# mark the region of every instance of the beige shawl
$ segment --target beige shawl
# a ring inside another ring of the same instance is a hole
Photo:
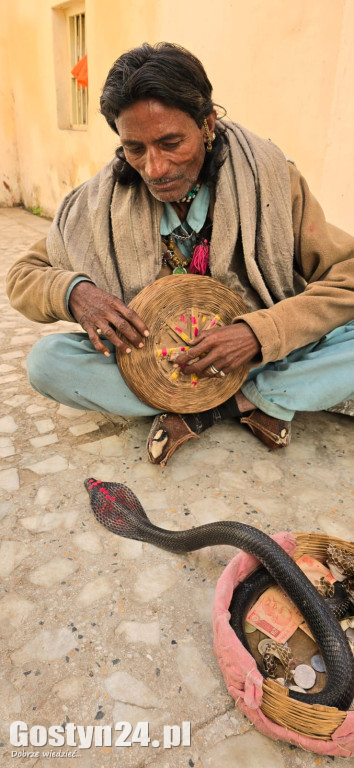
[[[289,173],[285,156],[271,141],[260,138],[235,123],[225,122],[230,143],[225,162],[220,171],[216,188],[210,256],[210,271],[212,276],[242,294],[250,310],[271,306],[282,299],[295,295],[293,263],[293,235]],[[90,180],[71,192],[64,200],[56,215],[47,239],[48,255],[53,266],[88,274],[97,285],[121,298],[127,303],[144,287],[156,279],[161,269],[162,249],[159,227],[163,204],[152,197],[143,182],[136,187],[124,187],[112,181],[112,161]],[[238,255],[242,253],[242,266]]]

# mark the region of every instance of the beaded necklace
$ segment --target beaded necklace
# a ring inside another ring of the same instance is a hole
[[[204,225],[199,233],[192,232],[190,235],[178,235],[172,232],[167,239],[163,238],[163,242],[167,245],[167,249],[163,255],[163,263],[168,264],[172,270],[172,274],[186,274],[188,269],[190,273],[199,274],[206,274],[208,267],[210,246],[206,235],[210,235],[212,224],[208,216]],[[192,238],[194,234],[196,237],[196,243],[190,256],[186,256],[181,252],[176,243],[175,239],[187,240]]]
[[[188,202],[186,203],[191,203],[192,201],[196,196],[201,186],[201,182],[197,182],[197,183],[189,193],[186,196],[175,202],[179,203]]]
[[[172,270],[173,274],[183,274],[187,272],[204,274],[208,271],[209,251],[209,243],[211,234],[212,224],[207,215],[207,207],[209,203],[209,195],[204,188],[203,199],[201,205],[205,212],[200,217],[194,213],[190,216],[193,206],[189,210],[186,220],[178,226],[170,224],[172,230],[166,232],[162,239],[166,247],[163,257],[163,263],[168,265]],[[192,190],[183,198],[175,202],[191,204],[195,199],[203,184],[199,179]],[[176,220],[178,216],[174,215]]]

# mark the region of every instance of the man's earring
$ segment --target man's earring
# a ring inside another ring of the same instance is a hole
[[[206,151],[208,152],[212,151],[212,137],[209,128],[206,118],[204,118],[203,123],[204,128],[206,133],[207,140],[206,147]]]

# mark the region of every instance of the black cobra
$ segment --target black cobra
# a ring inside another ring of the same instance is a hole
[[[324,601],[315,588],[288,554],[272,539],[256,528],[233,521],[215,522],[184,531],[171,531],[160,528],[151,523],[135,494],[123,484],[97,481],[91,477],[84,482],[90,497],[91,508],[97,520],[112,532],[121,536],[150,543],[160,548],[177,553],[191,551],[214,545],[232,545],[256,557],[291,599],[308,623],[325,663],[327,674],[326,684],[322,691],[315,694],[290,691],[289,695],[293,698],[308,704],[319,704],[336,707],[343,710],[348,709],[354,696],[354,661],[348,641],[338,622],[328,610]]]

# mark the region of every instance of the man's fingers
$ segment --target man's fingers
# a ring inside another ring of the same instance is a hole
[[[141,336],[128,322],[125,318],[110,308],[92,312],[87,312],[80,317],[79,321],[97,350],[102,351],[107,349],[98,336],[98,331],[120,350],[126,352],[132,345],[138,348],[143,347],[146,336]],[[125,337],[122,340],[118,334],[117,331]]]
[[[118,315],[125,319],[127,325],[132,327],[136,329],[141,336],[146,337],[149,335],[149,330],[146,325],[136,312],[119,300],[114,297],[112,303],[112,308],[116,310]]]
[[[96,329],[94,326],[86,327],[83,326],[85,331],[86,331],[91,342],[97,351],[106,356],[111,356],[111,351],[103,342],[98,332],[98,330],[102,333],[102,329]],[[116,339],[116,343],[111,339],[109,337],[109,341],[116,344],[115,345],[122,352],[129,354],[132,351],[128,344],[117,337],[113,331],[113,335]]]
[[[138,332],[137,328],[132,325],[131,321],[138,317],[135,312],[131,314],[127,307],[123,309],[128,311],[114,311],[110,305],[105,312],[101,310],[101,317],[96,317],[97,323],[103,335],[111,341],[116,347],[121,348],[121,341],[116,332],[117,330],[124,338],[130,347],[132,345],[138,348],[143,347],[148,332],[144,323],[140,320],[139,324],[141,331]]]
[[[185,372],[189,371],[199,376],[208,376],[213,375],[213,371],[208,371],[211,365],[227,374],[253,359],[260,353],[261,345],[252,330],[244,322],[235,325],[227,326],[203,332],[197,342],[193,344],[187,352],[177,357],[175,361]],[[193,360],[198,357],[197,362]]]
[[[176,361],[182,369],[185,374],[194,373],[198,376],[200,376],[203,374],[209,375],[208,373],[211,365],[213,365],[215,356],[211,351],[210,353],[193,362],[193,361],[190,357],[185,365],[178,363],[178,360]]]
[[[82,326],[88,335],[89,339],[97,351],[106,356],[110,356],[111,352],[103,343],[96,329],[92,327],[86,327],[81,323]]]
[[[129,326],[125,327],[125,321],[122,321],[122,331],[120,327],[121,323],[116,318],[116,326],[114,327],[106,320],[100,324],[100,330],[103,336],[105,337],[115,346],[120,349],[129,348],[133,345],[136,347],[142,347],[143,343],[142,338],[135,333]],[[116,330],[123,332],[121,333],[126,337],[122,340],[117,333]]]
[[[101,331],[116,345],[119,337],[115,332],[116,330],[125,337],[129,344],[135,346],[136,348],[140,348],[144,346],[145,336],[140,335],[132,325],[124,318],[117,314],[114,319],[110,319],[111,325]],[[112,325],[113,327],[113,335],[112,332]]]
[[[126,306],[122,300],[98,288],[93,283],[82,281],[73,288],[70,297],[69,305],[71,313],[87,332],[96,349],[104,353],[110,353],[98,336],[97,329],[120,350],[125,351],[133,345],[137,348],[142,347],[145,339],[149,334],[147,326],[134,310]],[[116,329],[125,339],[119,339]]]
[[[202,354],[203,354],[203,350],[201,345],[198,341],[198,345],[191,347],[185,352],[177,356],[175,360],[175,364],[181,367],[191,363]]]
[[[194,342],[186,352],[175,358],[175,363],[182,368],[187,365],[193,366],[190,371],[196,373],[208,367],[208,364],[204,362],[211,359],[207,356],[213,353],[215,358],[215,351],[213,351],[217,345],[214,338],[214,332],[210,331],[199,337],[198,341]],[[192,362],[197,359],[197,362]]]

